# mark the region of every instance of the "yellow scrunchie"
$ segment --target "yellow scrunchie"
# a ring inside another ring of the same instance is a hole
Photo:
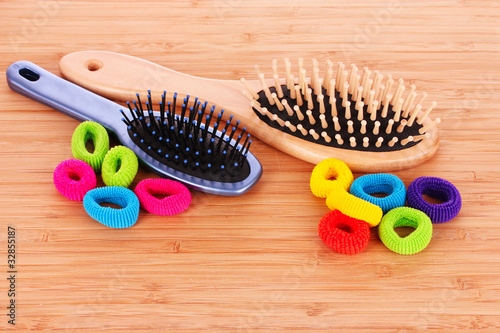
[[[330,210],[337,209],[347,216],[365,221],[372,227],[378,226],[382,218],[383,213],[381,208],[369,202],[350,194],[348,191],[354,179],[351,171],[343,161],[336,159],[331,158],[323,160],[314,169],[311,176],[310,183],[311,190],[314,195],[321,198],[326,198],[326,203]],[[337,178],[332,181],[331,178]]]
[[[372,227],[374,227],[378,225],[382,219],[383,213],[382,209],[378,206],[357,197],[351,194],[344,189],[337,185],[332,190],[326,199],[326,203],[330,210],[338,209],[344,214],[353,218],[365,221]]]
[[[310,181],[310,187],[314,195],[321,198],[326,198],[333,189],[338,185],[346,191],[348,191],[350,186],[354,179],[351,171],[347,165],[342,161],[337,159],[329,158],[318,163],[313,170]],[[331,178],[337,178],[332,181]]]

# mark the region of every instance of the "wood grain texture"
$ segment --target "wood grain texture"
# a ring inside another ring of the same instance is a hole
[[[92,49],[130,54],[196,76],[233,80],[253,74],[253,64],[269,64],[273,58],[299,58],[351,62],[405,78],[439,103],[433,114],[444,120],[440,125],[440,149],[432,159],[417,167],[395,173],[408,185],[417,176],[438,176],[452,181],[462,193],[463,207],[458,217],[448,224],[434,226],[434,237],[426,251],[410,257],[396,255],[385,248],[374,231],[366,251],[353,257],[332,253],[317,236],[317,224],[327,210],[324,200],[313,197],[307,185],[312,165],[289,156],[255,139],[252,150],[264,166],[264,175],[255,188],[244,196],[225,198],[194,192],[191,208],[176,217],[158,217],[141,211],[139,223],[129,230],[111,230],[88,218],[80,203],[71,202],[61,196],[52,185],[52,171],[59,162],[71,157],[70,138],[79,122],[9,91],[4,79],[0,81],[0,170],[0,248],[3,271],[7,272],[7,225],[17,227],[17,326],[11,327],[2,313],[0,331],[54,331],[191,332],[203,330],[218,332],[332,332],[459,332],[466,331],[498,332],[500,328],[500,238],[499,215],[500,104],[500,11],[497,1],[307,1],[243,1],[237,0],[187,1],[0,1],[0,76],[12,61],[29,60],[57,74],[59,61],[66,53]],[[8,306],[7,281],[1,278],[0,307]],[[133,185],[152,174],[141,170]]]

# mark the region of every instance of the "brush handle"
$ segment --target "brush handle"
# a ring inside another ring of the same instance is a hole
[[[126,126],[120,120],[120,105],[93,93],[81,87],[59,77],[32,63],[27,61],[19,61],[10,65],[6,73],[9,87],[14,91],[29,98],[46,105],[69,116],[81,121],[91,120],[101,123],[106,129],[117,133],[126,131]]]
[[[190,94],[218,106],[241,121],[253,135],[270,145],[288,154],[311,163],[316,164],[324,159],[333,157],[345,161],[353,171],[364,172],[389,172],[412,167],[429,159],[437,150],[439,141],[437,128],[429,130],[430,138],[426,138],[413,147],[398,151],[384,152],[356,151],[325,146],[304,140],[271,127],[261,121],[251,108],[248,99],[242,95],[243,86],[239,81],[207,79],[184,74],[132,56],[102,51],[82,51],[69,54],[62,58],[59,65],[62,76],[73,82],[108,98],[124,101],[133,100],[136,93],[145,94],[149,88],[152,96],[158,98],[164,90],[170,93],[177,92],[180,96]],[[247,84],[257,91],[262,89],[259,80],[246,80]],[[270,78],[268,85],[273,87],[274,81]]]

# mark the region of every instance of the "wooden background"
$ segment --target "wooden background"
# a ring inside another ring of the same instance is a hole
[[[131,54],[188,74],[224,79],[254,76],[253,64],[259,64],[269,72],[272,58],[297,58],[353,62],[411,82],[439,103],[432,115],[441,117],[441,146],[435,158],[418,167],[396,173],[408,185],[417,176],[438,176],[452,181],[462,193],[463,207],[458,217],[449,223],[435,226],[433,239],[426,250],[414,256],[399,256],[385,248],[374,229],[366,251],[353,257],[334,253],[322,243],[317,234],[317,223],[328,210],[323,201],[309,192],[308,181],[313,165],[297,160],[255,139],[252,150],[264,166],[264,175],[255,188],[244,196],[233,198],[194,193],[191,208],[176,217],[159,217],[141,211],[138,223],[128,230],[110,230],[88,217],[81,204],[64,199],[52,185],[52,172],[58,163],[71,157],[70,138],[79,122],[10,91],[4,79],[0,80],[0,226],[1,277],[0,306],[0,330],[162,332],[222,331],[227,332],[324,332],[336,330],[340,332],[452,332],[465,331],[498,332],[500,328],[500,228],[499,224],[500,100],[500,11],[498,1],[263,1],[223,0],[161,1],[0,1],[0,75],[15,60],[29,60],[58,74],[58,61],[65,53],[93,49]],[[17,326],[7,325],[7,225],[17,228]],[[140,171],[133,185],[152,174]]]

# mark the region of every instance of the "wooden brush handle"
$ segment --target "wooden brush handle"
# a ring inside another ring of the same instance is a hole
[[[408,168],[421,163],[430,158],[436,152],[439,140],[436,128],[429,130],[431,136],[413,147],[397,151],[387,152],[373,152],[349,150],[320,145],[293,136],[271,127],[261,121],[251,108],[248,99],[242,95],[243,86],[238,80],[219,80],[202,78],[184,74],[136,57],[102,51],[83,51],[69,54],[62,58],[59,65],[63,77],[85,88],[108,98],[123,101],[133,100],[138,92],[143,98],[149,89],[154,100],[158,101],[164,90],[171,94],[176,91],[180,97],[188,94],[216,105],[235,117],[247,128],[249,132],[268,144],[288,154],[311,163],[316,164],[326,158],[337,158],[346,162],[353,171],[362,172],[386,172]],[[260,81],[246,81],[256,92],[261,90]],[[271,79],[269,85],[275,85]]]

